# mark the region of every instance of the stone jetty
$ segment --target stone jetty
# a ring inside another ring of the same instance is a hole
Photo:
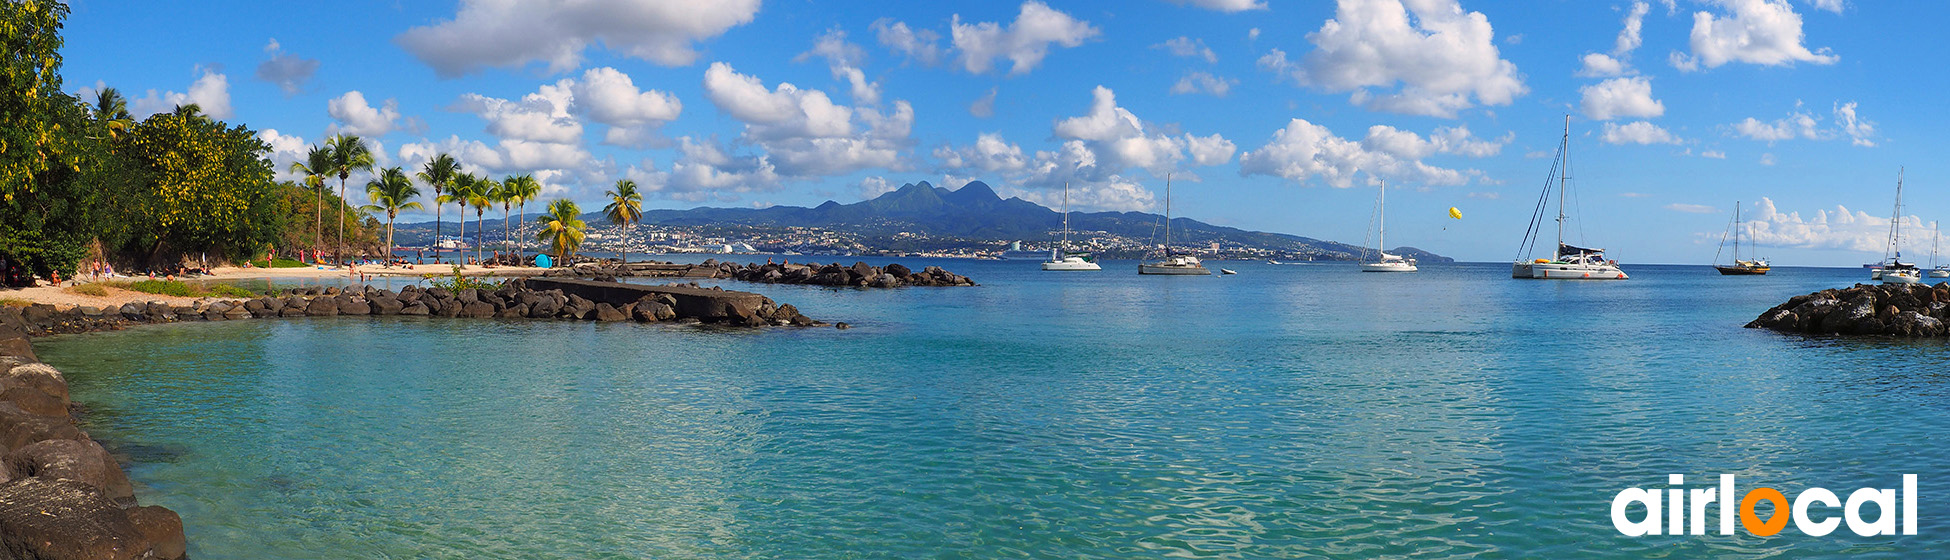
[[[937,266],[929,266],[918,272],[897,263],[882,267],[875,267],[863,262],[857,262],[851,266],[844,266],[838,263],[824,265],[812,264],[747,264],[723,263],[718,265],[717,277],[762,283],[888,288],[908,286],[977,286],[972,279],[949,272]]]
[[[1924,284],[1900,285],[1874,285],[1858,284],[1850,288],[1830,289],[1793,297],[1786,302],[1768,310],[1746,325],[1747,328],[1763,328],[1783,332],[1812,334],[1877,335],[1900,337],[1931,338],[1950,335],[1944,324],[1950,318],[1950,283],[1940,283],[1933,286]]]
[[[138,506],[127,474],[103,446],[75,425],[66,380],[59,371],[39,362],[32,350],[18,312],[0,315],[0,453],[0,541],[0,558],[64,560],[184,559],[186,548],[182,521],[178,514],[160,506]]]

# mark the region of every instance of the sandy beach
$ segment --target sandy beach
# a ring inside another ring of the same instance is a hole
[[[397,277],[452,276],[453,265],[429,265],[410,268],[366,266],[352,267],[252,268],[229,266],[214,267],[211,274],[181,279],[190,282],[222,282],[232,280],[271,279],[323,279],[342,278],[360,281],[371,278],[385,276]],[[41,285],[27,288],[0,290],[0,301],[10,300],[35,304],[50,304],[62,309],[83,305],[99,307],[119,306],[128,303],[165,302],[175,305],[185,305],[198,300],[230,300],[235,298],[207,297],[180,297],[134,291],[105,285],[106,296],[94,296],[73,292],[72,287],[98,282],[85,280],[63,282],[61,286]],[[462,268],[461,275],[475,277],[523,277],[538,276],[549,269],[534,267],[491,267],[470,266]],[[147,277],[129,277],[104,282],[133,282]]]

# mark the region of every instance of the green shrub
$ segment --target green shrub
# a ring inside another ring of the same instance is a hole
[[[260,268],[304,268],[310,266],[303,262],[295,260],[282,258],[276,259],[251,261],[251,265]]]
[[[459,265],[454,265],[452,278],[438,278],[431,275],[424,276],[428,279],[429,287],[438,287],[457,293],[463,290],[471,288],[489,291],[497,290],[502,287],[505,282],[490,281],[477,278],[464,276]]]
[[[77,294],[98,297],[104,297],[108,295],[105,287],[99,284],[92,284],[82,284],[69,287],[67,291]]]
[[[194,291],[191,286],[184,282],[172,280],[143,280],[130,283],[128,289],[144,293],[182,297],[190,297],[194,295]]]
[[[222,297],[239,298],[252,298],[258,295],[248,290],[237,286],[226,284],[215,284],[207,286],[209,294]]]

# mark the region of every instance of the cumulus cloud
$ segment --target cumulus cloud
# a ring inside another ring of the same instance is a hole
[[[1086,114],[1057,121],[1053,128],[1054,135],[1060,139],[1080,141],[1093,155],[1097,162],[1107,173],[1119,173],[1127,167],[1145,168],[1160,174],[1173,168],[1182,157],[1187,142],[1184,138],[1147,130],[1144,123],[1128,110],[1117,105],[1113,91],[1098,85],[1093,91],[1091,105]]]
[[[1856,146],[1874,147],[1875,123],[1858,117],[1856,101],[1845,103],[1837,102],[1833,109],[1834,127],[1823,127],[1820,118],[1801,109],[1799,103],[1788,116],[1770,121],[1763,121],[1750,117],[1729,126],[1734,135],[1770,143],[1794,139],[1825,140],[1846,137]]]
[[[989,118],[994,116],[995,103],[999,88],[993,87],[984,95],[971,103],[968,109],[971,115],[980,118]]]
[[[381,107],[372,107],[360,91],[352,90],[328,101],[328,115],[336,121],[335,132],[339,131],[365,137],[378,138],[400,128],[401,116],[396,99],[389,99],[384,101]]]
[[[1209,63],[1217,63],[1216,53],[1204,44],[1202,39],[1195,40],[1185,36],[1181,36],[1153,46],[1152,48],[1165,50],[1174,56],[1181,57],[1202,59]]]
[[[1234,13],[1252,10],[1267,10],[1267,4],[1262,0],[1170,0],[1175,4],[1193,6],[1206,9],[1229,13]]]
[[[256,70],[256,79],[276,84],[288,97],[302,92],[306,84],[314,75],[321,64],[318,59],[308,59],[283,52],[278,41],[272,38],[263,50],[270,58],[260,63]]]
[[[655,90],[643,90],[637,87],[630,76],[613,68],[593,68],[585,72],[579,81],[565,80],[557,83],[558,88],[567,86],[571,93],[575,110],[595,121],[608,126],[604,139],[605,144],[624,146],[644,146],[652,141],[658,128],[681,115],[682,102],[673,94]]]
[[[281,134],[277,129],[266,129],[258,131],[256,137],[272,148],[267,155],[273,166],[275,180],[296,180],[300,178],[298,174],[288,171],[291,163],[301,161],[309,149],[309,145],[301,136]]]
[[[1811,0],[1812,5],[1817,9],[1828,11],[1838,14],[1843,12],[1846,4],[1845,0]]]
[[[1682,142],[1680,138],[1663,128],[1646,121],[1635,121],[1622,125],[1610,122],[1604,124],[1601,140],[1609,144],[1638,144],[1642,145],[1661,144],[1678,144]]]
[[[900,153],[910,142],[914,112],[908,101],[896,101],[887,113],[871,107],[848,107],[833,102],[824,92],[783,83],[769,90],[759,78],[738,73],[729,64],[714,63],[706,72],[704,83],[706,96],[719,108],[746,125],[744,138],[766,149],[777,172],[786,176],[819,176],[841,174],[871,167],[902,168]]]
[[[1661,102],[1652,98],[1649,77],[1622,77],[1609,79],[1580,89],[1582,94],[1581,109],[1584,115],[1595,120],[1609,120],[1622,117],[1637,118],[1648,118],[1661,116],[1665,109]]]
[[[1193,136],[1188,134],[1185,138],[1189,152],[1192,156],[1195,164],[1202,166],[1220,165],[1228,162],[1237,149],[1234,143],[1217,134],[1204,137]]]
[[[1852,211],[1839,204],[1831,210],[1818,210],[1811,216],[1805,217],[1798,212],[1782,213],[1771,199],[1764,197],[1756,205],[1756,210],[1745,212],[1744,237],[1761,246],[1813,249],[1835,249],[1879,253],[1886,248],[1891,223],[1890,219],[1860,211]],[[1911,215],[1901,217],[1904,228],[1915,232],[1927,229],[1930,225],[1918,216]],[[1912,243],[1927,243],[1926,239],[1911,238]],[[1927,249],[1913,245],[1905,248]]]
[[[1236,79],[1218,77],[1206,72],[1198,71],[1186,74],[1170,88],[1170,93],[1177,94],[1208,93],[1217,97],[1224,97],[1228,94],[1231,87],[1237,83]]]
[[[871,176],[865,178],[856,185],[857,192],[862,200],[869,200],[898,189],[898,185],[893,184],[883,177],[877,176]]]
[[[1086,40],[1099,36],[1101,31],[1087,22],[1051,8],[1041,2],[1031,0],[1022,4],[1016,20],[1005,27],[995,22],[962,23],[959,14],[954,15],[951,25],[951,40],[963,68],[974,75],[991,71],[997,58],[1006,58],[1011,61],[1010,75],[1021,75],[1034,69],[1046,56],[1051,46],[1078,47]]]
[[[1643,43],[1641,35],[1644,16],[1649,12],[1650,6],[1646,3],[1641,1],[1631,4],[1621,30],[1609,54],[1599,53],[1589,53],[1580,58],[1584,66],[1578,71],[1579,76],[1600,77],[1619,76],[1630,72],[1629,65],[1626,61],[1631,53]]]
[[[1723,151],[1710,150],[1706,150],[1698,154],[1702,157],[1712,159],[1726,159],[1726,155]]]
[[[872,23],[871,27],[875,32],[877,41],[882,45],[904,55],[908,58],[931,66],[940,62],[944,51],[939,45],[940,33],[928,29],[914,30],[904,23],[888,18],[881,18]]]
[[[1676,203],[1664,205],[1664,208],[1669,210],[1686,213],[1703,214],[1718,214],[1719,210],[1711,206],[1694,204]]]
[[[516,68],[540,62],[549,74],[570,71],[582,65],[584,49],[599,42],[614,52],[666,66],[690,65],[699,55],[693,43],[721,35],[733,27],[753,21],[761,0],[726,0],[702,3],[689,0],[463,0],[454,18],[413,28],[395,37],[395,42],[433,68],[443,78],[456,77],[488,67]]]
[[[159,93],[155,89],[148,90],[145,96],[134,99],[131,105],[131,113],[139,119],[158,113],[171,111],[180,105],[197,104],[204,115],[219,120],[232,118],[234,114],[229,93],[227,76],[208,67],[198,66],[195,71],[200,75],[188,88],[186,93],[171,91]]]
[[[1405,7],[1402,0],[1340,0],[1335,17],[1307,37],[1316,47],[1297,62],[1289,61],[1283,51],[1275,49],[1257,61],[1261,67],[1293,78],[1297,83],[1331,92],[1352,92],[1350,102],[1374,110],[1449,118],[1477,104],[1505,105],[1528,91],[1513,62],[1501,59],[1488,18],[1479,12],[1465,12],[1455,0],[1415,0]]]
[[[1796,62],[1831,65],[1840,59],[1825,48],[1812,51],[1804,45],[1803,21],[1786,0],[1708,0],[1728,12],[1719,16],[1705,11],[1696,12],[1690,39],[1691,55],[1674,52],[1670,58],[1673,66],[1683,71],[1714,68],[1732,62],[1737,62],[1771,66],[1790,65]]]
[[[487,123],[486,132],[500,138],[524,141],[569,144],[580,143],[584,126],[570,112],[573,95],[571,88],[556,84],[544,84],[534,93],[528,94],[518,100],[494,98],[472,93],[463,94],[453,110],[474,113]]]
[[[1112,176],[1100,181],[1069,183],[1068,203],[1074,210],[1118,211],[1123,212],[1155,210],[1159,205],[1155,194],[1135,180],[1120,176]],[[1058,208],[1063,202],[1064,193],[1060,188],[1035,190],[1007,188],[999,190],[1001,194],[1018,197],[1051,208]]]
[[[860,67],[866,57],[864,49],[846,40],[846,33],[842,30],[834,28],[816,38],[814,48],[796,57],[794,61],[803,61],[816,56],[827,60],[830,71],[836,79],[845,80],[851,87],[851,96],[854,102],[869,105],[879,104],[880,95],[880,83],[868,81]]]
[[[1357,176],[1365,176],[1368,183],[1384,179],[1419,183],[1430,186],[1450,186],[1467,184],[1472,177],[1481,177],[1481,171],[1448,169],[1427,164],[1422,159],[1437,153],[1449,153],[1480,157],[1494,154],[1514,136],[1492,143],[1476,139],[1463,127],[1440,129],[1429,137],[1383,125],[1372,126],[1363,140],[1355,141],[1336,136],[1328,128],[1295,117],[1264,146],[1240,155],[1241,176],[1263,175],[1283,178],[1305,184],[1317,179],[1335,188],[1355,187]]]

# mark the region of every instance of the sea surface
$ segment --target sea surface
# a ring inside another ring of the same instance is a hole
[[[1911,558],[1950,555],[1950,348],[1940,343],[1786,336],[1740,326],[1790,296],[1865,280],[1864,269],[1777,268],[1769,277],[1722,277],[1701,266],[1628,266],[1629,282],[1513,281],[1505,264],[1430,264],[1414,275],[1363,274],[1340,264],[1210,263],[1239,272],[1225,277],[1139,277],[1128,260],[1094,273],[1041,273],[1034,262],[895,259],[911,266],[938,264],[982,282],[976,288],[844,289],[727,283],[856,327],[753,330],[619,323],[349,317],[180,324],[40,340],[37,351],[68,375],[87,430],[126,460],[141,499],[182,513],[193,558],[697,558],[701,559],[954,558]],[[1709,488],[1721,473],[1795,496],[1803,489],[1899,488],[1902,473],[1920,475],[1918,535],[1894,537],[1801,534],[1623,537],[1610,524],[1610,500],[1625,487],[1667,488],[1667,474],[1685,474],[1688,488]]]

